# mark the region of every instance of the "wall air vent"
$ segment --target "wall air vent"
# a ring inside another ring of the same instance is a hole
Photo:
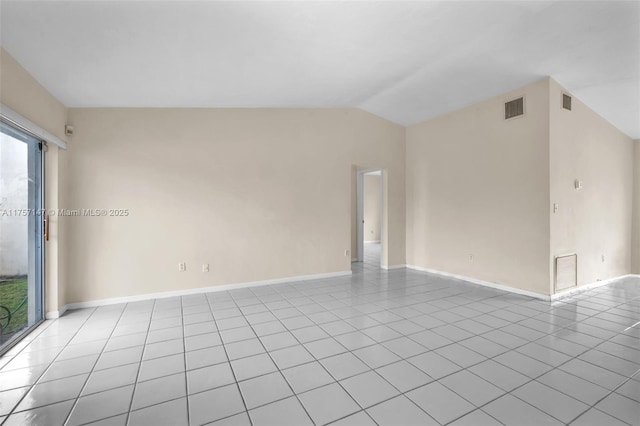
[[[568,95],[563,93],[562,100],[562,107],[567,110],[572,110],[572,100],[571,96]]]
[[[577,254],[574,253],[565,255],[557,256],[555,258],[555,290],[556,292],[577,286]]]
[[[505,119],[508,119],[524,115],[524,99],[525,98],[522,97],[509,101],[505,103]]]

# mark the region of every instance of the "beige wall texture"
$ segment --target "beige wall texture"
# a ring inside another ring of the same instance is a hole
[[[71,109],[68,116],[75,129],[68,160],[68,209],[128,209],[127,217],[68,217],[69,281],[68,303],[141,294],[350,270],[351,254],[344,255],[351,245],[351,176],[353,167],[383,167],[387,173],[389,190],[388,239],[388,263],[404,264],[405,254],[404,128],[357,109]],[[178,262],[187,262],[187,272],[178,272]],[[202,273],[202,264],[210,264],[210,273]]]
[[[406,129],[362,111],[346,109],[66,109],[0,47],[0,101],[62,139],[67,120],[77,128],[66,152],[51,145],[46,153],[46,208],[128,210],[127,217],[51,217],[50,239],[46,252],[46,311],[56,311],[66,303],[304,275],[348,271],[355,252],[355,186],[357,169],[384,168],[382,183],[386,196],[381,227],[383,265],[407,264],[463,275],[545,294],[552,292],[554,255],[577,251],[580,284],[640,270],[640,140],[634,143],[574,98],[573,112],[560,110],[560,86],[549,78]],[[524,94],[526,116],[504,121],[503,102]],[[178,272],[177,262],[187,262],[187,272]],[[573,188],[575,178],[584,182],[581,191]],[[210,273],[200,272],[204,263],[210,264]],[[558,203],[559,211],[553,214],[552,203]]]
[[[364,225],[363,227],[364,241],[376,242],[380,241],[381,231],[381,189],[381,175],[365,174],[363,181],[363,207]]]
[[[632,241],[633,245],[631,253],[632,255],[632,272],[636,274],[640,274],[640,140],[636,140],[634,144],[634,193],[633,200],[634,198],[633,214],[633,239]]]
[[[64,129],[67,118],[67,109],[40,85],[10,54],[0,47],[0,102],[14,110],[49,132],[65,140]],[[63,233],[64,224],[56,217],[52,217],[50,224],[51,239],[46,243],[45,257],[45,308],[46,312],[56,311],[65,304],[65,285],[66,281],[65,270],[66,264]],[[56,209],[60,207],[62,192],[59,187],[64,180],[63,172],[64,168],[59,165],[64,163],[65,152],[50,144],[45,156],[45,208],[50,209]]]
[[[460,275],[549,295],[549,221],[548,78],[516,90],[408,128],[406,157],[407,177],[407,264]],[[504,120],[504,102],[525,95],[525,116]]]
[[[65,140],[64,128],[67,117],[67,110],[64,105],[57,100],[24,69],[6,50],[0,46],[0,95],[2,103],[29,119],[39,126],[61,139]]]
[[[562,93],[569,93],[554,80],[550,80],[550,195],[551,203],[558,205],[557,212],[550,211],[551,223],[551,261],[558,255],[577,253],[577,274],[578,286],[631,273],[631,250],[633,191],[633,161],[634,149],[632,140],[590,109],[578,99],[572,96],[572,111],[562,109]],[[582,189],[576,189],[575,180],[582,182]]]

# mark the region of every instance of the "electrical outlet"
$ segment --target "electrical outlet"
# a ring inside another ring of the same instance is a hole
[[[209,264],[203,264],[202,267],[202,272],[208,272],[210,271]]]
[[[345,250],[344,255],[345,257],[349,257],[350,252],[349,250]]]
[[[475,255],[471,254],[469,256],[469,261],[473,261],[474,260],[474,256]]]
[[[605,257],[603,254],[601,257],[601,262],[605,263],[603,262],[605,262]]]
[[[553,206],[553,212],[555,213],[557,212],[559,208],[559,204],[558,203],[554,203]]]
[[[581,180],[577,179],[575,179],[574,184],[574,188],[577,190],[579,190],[583,188],[583,184]]]
[[[181,273],[182,272],[186,271],[186,263],[181,262],[182,263],[179,263],[178,269]]]

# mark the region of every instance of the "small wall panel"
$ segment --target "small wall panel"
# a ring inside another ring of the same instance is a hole
[[[556,292],[577,286],[577,254],[567,254],[569,255],[557,256],[555,259],[555,290]]]

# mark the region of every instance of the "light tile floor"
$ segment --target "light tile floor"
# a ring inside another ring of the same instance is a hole
[[[58,320],[46,322],[0,360],[0,421],[5,425],[294,425],[438,425],[542,425],[640,425],[640,281],[630,278],[552,304],[413,270],[379,270],[379,246],[367,245],[366,263],[353,265],[353,276],[250,288],[71,311]]]

